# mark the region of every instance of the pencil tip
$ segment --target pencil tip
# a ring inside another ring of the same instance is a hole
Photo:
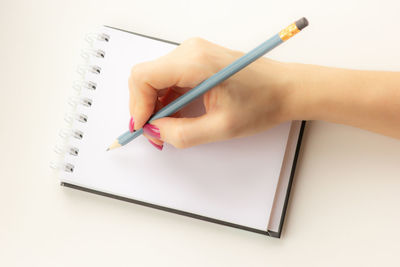
[[[118,140],[115,140],[114,143],[109,146],[106,151],[108,151],[116,148],[121,147],[121,144],[119,144]]]

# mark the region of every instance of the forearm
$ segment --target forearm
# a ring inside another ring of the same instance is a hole
[[[346,124],[365,129],[400,139],[400,72],[367,71],[349,70],[311,65],[297,64],[288,64],[289,72],[293,74],[293,82],[291,86],[290,96],[291,114],[293,119],[322,120],[337,123]]]

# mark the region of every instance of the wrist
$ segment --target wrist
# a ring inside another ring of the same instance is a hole
[[[310,105],[308,93],[306,92],[309,87],[307,84],[307,77],[309,77],[311,70],[307,69],[307,65],[294,63],[288,63],[273,61],[268,63],[271,76],[266,79],[274,81],[272,88],[275,89],[277,95],[279,95],[280,103],[280,107],[278,116],[280,122],[295,120],[306,120],[311,119],[311,115],[313,107]],[[271,84],[265,88],[271,90]]]
[[[286,83],[285,87],[286,92],[285,109],[287,120],[315,120],[317,115],[315,111],[319,110],[318,105],[319,105],[318,96],[315,91],[316,85],[315,87],[316,81],[312,79],[318,74],[313,65],[309,65],[296,63],[285,63],[284,72]]]

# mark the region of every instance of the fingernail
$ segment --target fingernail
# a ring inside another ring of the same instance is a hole
[[[134,121],[132,116],[129,122],[129,131],[132,132],[134,131]]]
[[[156,148],[161,151],[163,149],[163,145],[159,145],[153,142],[152,140],[148,139],[149,142]]]
[[[160,130],[155,126],[151,124],[147,124],[143,127],[144,133],[145,133],[150,136],[154,138],[160,139]]]

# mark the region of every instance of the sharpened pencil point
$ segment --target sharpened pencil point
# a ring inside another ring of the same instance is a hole
[[[113,145],[110,145],[108,149],[105,151],[108,151],[116,148],[121,147],[121,144],[119,144],[118,140],[116,140],[111,144]]]

